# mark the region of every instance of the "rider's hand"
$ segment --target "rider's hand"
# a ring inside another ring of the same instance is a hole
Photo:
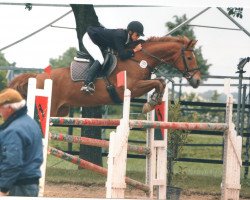
[[[137,52],[141,50],[142,49],[142,45],[140,44],[139,44],[132,50],[135,52]]]

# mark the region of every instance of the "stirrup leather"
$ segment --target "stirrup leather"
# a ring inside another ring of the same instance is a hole
[[[81,91],[84,91],[90,93],[94,93],[95,91],[95,86],[93,82],[91,82],[82,86]]]

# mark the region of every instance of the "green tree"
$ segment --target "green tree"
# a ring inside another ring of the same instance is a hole
[[[85,49],[82,42],[82,38],[83,36],[86,32],[87,27],[91,25],[97,26],[100,25],[99,21],[94,8],[92,4],[88,5],[76,4],[72,4],[70,5],[73,11],[75,17],[76,27],[76,31],[78,40],[79,48],[80,51],[85,51]]]
[[[93,25],[91,26],[96,26],[100,25],[99,21],[97,16],[93,5],[71,4],[72,9],[75,17],[76,27],[76,31],[78,40],[79,48],[80,51],[87,51],[84,47],[82,42],[82,38],[85,33],[88,26]],[[80,152],[79,157],[101,166],[102,166],[102,149],[99,147],[92,147],[84,145],[80,145]],[[97,139],[101,139],[101,128],[99,127],[85,127],[81,129],[81,136],[93,138]],[[102,116],[101,110],[101,106],[96,106],[98,107],[92,107],[88,108],[84,107],[82,109],[82,114],[84,117],[93,118],[101,118]]]
[[[215,91],[214,89],[213,94],[211,97],[212,102],[218,102],[219,98],[221,94],[220,95],[216,89]]]
[[[183,150],[183,146],[188,142],[188,135],[190,131],[184,130],[179,130],[169,129],[167,139],[168,137],[167,156],[167,168],[168,172],[167,175],[168,185],[172,186],[173,185],[174,171],[174,165],[176,162],[176,160],[179,156]],[[183,116],[180,106],[179,102],[175,101],[174,104],[169,104],[169,117],[168,121],[171,122],[189,122],[196,119],[194,115],[190,116]]]
[[[53,68],[57,68],[70,66],[70,64],[72,61],[75,55],[76,55],[77,49],[73,47],[71,47],[65,52],[64,52],[62,56],[60,56],[57,58],[51,58],[49,61],[49,62]]]
[[[203,58],[202,52],[202,48],[200,47],[199,47],[195,49],[194,52],[196,56],[198,66],[202,69],[201,70],[202,75],[207,75],[209,74],[208,70],[211,65],[210,63],[209,65],[207,60]],[[188,38],[196,40],[196,37],[193,28],[187,25],[184,25],[179,29],[175,31],[172,35],[173,36],[187,36]],[[186,14],[185,13],[182,17],[174,16],[175,20],[174,22],[167,22],[166,25],[169,31],[173,29],[182,23],[187,20]]]
[[[7,85],[7,82],[6,77],[7,71],[5,70],[1,70],[1,69],[0,67],[1,72],[0,70],[0,90],[4,89]],[[0,51],[0,66],[8,66],[11,64],[5,59],[4,54],[3,55]]]
[[[195,101],[202,102],[203,101],[201,97],[200,98],[199,94],[192,92],[190,93],[185,93],[183,94],[181,99],[185,100],[186,101],[190,101],[194,102]]]
[[[71,7],[75,16],[76,30],[79,48],[80,51],[86,51],[85,47],[83,46],[82,39],[83,36],[86,32],[87,27],[91,25],[97,26],[100,25],[99,21],[94,9],[93,5],[71,4]],[[81,158],[102,166],[102,149],[98,147],[92,147],[84,145],[80,145],[80,152],[79,157]],[[49,62],[53,68],[57,68],[70,66],[73,59],[76,55],[77,49],[72,47],[71,47],[61,56],[57,58],[51,58]],[[101,139],[101,127],[85,127],[81,129],[81,136],[98,139]],[[101,118],[102,116],[101,107],[101,106],[88,108],[82,107],[82,116],[89,118]]]
[[[228,9],[227,7],[228,14],[231,16],[239,18],[243,18],[243,8],[235,7],[229,7]]]

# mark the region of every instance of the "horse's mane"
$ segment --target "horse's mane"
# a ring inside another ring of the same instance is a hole
[[[146,43],[151,42],[176,42],[184,44],[189,42],[190,40],[185,36],[170,36],[156,37],[154,36],[149,38],[145,41]]]

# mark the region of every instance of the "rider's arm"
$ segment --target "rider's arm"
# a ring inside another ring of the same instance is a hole
[[[134,56],[135,51],[132,49],[125,49],[124,44],[124,42],[122,38],[121,37],[118,37],[114,38],[114,44],[118,52],[118,54],[119,58],[123,60],[128,59]]]

